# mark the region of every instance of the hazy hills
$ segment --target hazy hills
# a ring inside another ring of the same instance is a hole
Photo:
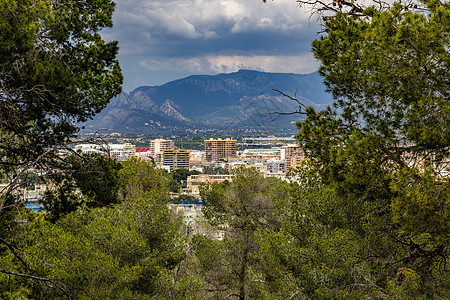
[[[303,74],[270,73],[246,70],[242,70],[234,73],[211,76],[207,75],[195,75],[169,82],[160,86],[142,86],[135,89],[129,94],[123,93],[112,99],[109,105],[92,120],[84,124],[87,131],[103,130],[119,132],[148,132],[155,129],[166,129],[196,127],[221,128],[247,127],[251,128],[282,127],[294,127],[293,123],[299,119],[298,115],[284,117],[275,121],[271,122],[276,116],[275,112],[291,112],[298,109],[298,105],[293,101],[272,90],[277,89],[289,95],[294,95],[305,104],[315,106],[319,109],[332,102],[331,96],[325,92],[321,77],[316,73],[301,75]]]

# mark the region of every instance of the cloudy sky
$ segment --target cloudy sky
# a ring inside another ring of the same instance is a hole
[[[319,27],[315,19],[308,20],[309,15],[303,9],[298,7],[295,0],[276,0],[265,3],[261,0],[117,0],[114,22],[114,27],[104,32],[105,40],[119,40],[120,49],[119,58],[125,79],[123,89],[128,92],[141,85],[160,85],[169,81],[195,74],[213,74],[234,72],[240,69],[252,69],[273,72],[309,73],[317,70],[318,63],[314,60],[310,50],[311,41],[316,38]]]

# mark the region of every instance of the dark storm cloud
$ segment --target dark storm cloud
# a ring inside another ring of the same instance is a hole
[[[310,44],[318,29],[317,24],[308,22],[308,16],[297,5],[295,0],[276,0],[265,4],[257,0],[118,0],[114,19],[115,27],[104,34],[107,39],[120,41],[120,59],[125,75],[125,87],[140,84],[154,84],[146,81],[154,81],[156,85],[167,78],[187,75],[195,73],[213,74],[217,72],[228,72],[235,71],[239,68],[253,68],[274,72],[293,72],[304,73],[313,71],[318,67],[310,52]],[[155,72],[168,75],[159,76]]]

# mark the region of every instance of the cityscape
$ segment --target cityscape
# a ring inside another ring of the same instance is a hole
[[[133,300],[337,300],[358,299],[377,300],[450,299],[450,1],[410,0],[406,1],[226,0],[0,0],[0,300],[91,300],[104,299]]]

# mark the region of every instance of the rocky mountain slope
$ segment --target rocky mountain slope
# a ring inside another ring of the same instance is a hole
[[[197,127],[222,128],[275,126],[280,127],[294,127],[293,123],[299,119],[298,115],[280,118],[274,121],[278,112],[291,112],[298,109],[298,104],[274,90],[276,89],[290,95],[296,95],[304,104],[314,106],[319,109],[332,102],[331,96],[324,92],[325,88],[318,73],[304,74],[269,73],[247,70],[242,70],[234,73],[211,76],[207,75],[195,75],[169,82],[161,86],[142,86],[135,89],[129,94],[123,93],[112,99],[108,106],[92,120],[84,124],[87,130],[92,131],[101,129],[110,131],[142,133],[153,129]]]

